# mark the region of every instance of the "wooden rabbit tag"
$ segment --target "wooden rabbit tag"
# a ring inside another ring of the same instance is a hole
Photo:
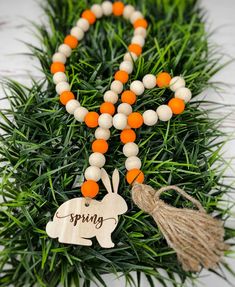
[[[91,246],[92,244],[91,238],[96,236],[97,240],[102,248],[110,248],[114,247],[114,243],[112,242],[111,235],[118,223],[118,215],[124,214],[127,210],[127,205],[124,199],[118,194],[119,178],[119,173],[117,169],[114,170],[112,178],[113,186],[113,190],[112,192],[111,182],[107,173],[103,168],[101,178],[105,187],[108,192],[101,201],[91,200],[88,206],[86,198],[74,198],[62,204],[57,210],[52,221],[48,222],[46,227],[46,231],[49,237],[54,238],[58,238],[59,242],[63,243],[81,245]]]

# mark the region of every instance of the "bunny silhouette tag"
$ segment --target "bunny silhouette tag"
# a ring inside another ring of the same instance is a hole
[[[119,173],[117,169],[114,170],[112,178],[113,186],[113,191],[112,189],[111,182],[107,173],[103,168],[101,178],[108,193],[104,197],[102,201],[92,200],[87,204],[87,198],[75,198],[67,201],[60,206],[57,210],[52,221],[48,222],[46,227],[46,231],[49,237],[54,238],[58,238],[59,242],[63,243],[80,245],[91,246],[92,242],[90,238],[95,237],[102,248],[111,248],[115,246],[111,238],[111,234],[115,229],[118,223],[118,215],[124,214],[127,210],[127,205],[124,199],[118,194],[119,178]]]

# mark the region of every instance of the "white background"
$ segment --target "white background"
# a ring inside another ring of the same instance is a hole
[[[0,0],[0,78],[9,77],[25,84],[30,84],[30,77],[39,78],[40,76],[39,64],[33,59],[18,54],[29,52],[24,44],[19,41],[23,41],[33,43],[37,43],[33,33],[28,32],[32,25],[25,20],[29,19],[40,23],[43,19],[43,15],[37,2],[33,0]],[[213,31],[212,40],[219,45],[221,45],[221,51],[227,55],[227,60],[235,56],[235,18],[234,14],[235,8],[235,0],[202,0],[200,5],[207,10],[206,18],[208,30]],[[235,129],[235,92],[235,63],[232,63],[217,75],[213,80],[220,81],[227,84],[226,89],[219,95],[211,90],[207,95],[208,99],[224,103],[228,106],[219,110],[210,116],[218,117],[231,112],[230,116],[221,123],[221,128],[227,132],[231,139],[224,148],[224,157],[231,162],[231,167],[227,170],[227,175],[234,176],[235,162],[235,141],[232,134]],[[204,271],[201,275],[199,286],[203,286],[224,287],[229,286],[217,276]],[[116,280],[109,276],[105,276],[105,280],[109,283],[108,285],[113,287],[118,286],[125,286],[123,281]],[[232,266],[235,272],[235,259],[226,259]],[[230,220],[229,225],[235,227],[235,220]],[[2,106],[8,104],[1,100],[0,105]],[[0,91],[0,98],[4,97],[2,91]],[[141,286],[148,286],[144,281]],[[235,281],[231,276],[231,282]],[[232,185],[232,180],[228,181]]]

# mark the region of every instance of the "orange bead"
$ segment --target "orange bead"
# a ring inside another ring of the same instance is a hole
[[[84,120],[87,126],[91,128],[94,128],[98,126],[98,122],[99,114],[95,112],[88,112],[85,117]]]
[[[127,72],[120,70],[116,72],[114,77],[115,79],[116,80],[117,80],[123,83],[124,84],[128,82],[129,77]]]
[[[163,72],[159,74],[158,73],[157,80],[157,84],[159,88],[168,87],[170,84],[171,79],[171,75],[169,73]]]
[[[134,142],[136,139],[136,134],[133,130],[129,129],[125,129],[121,132],[120,137],[121,141],[124,145],[125,144],[129,142]]]
[[[135,29],[139,27],[142,27],[146,29],[148,26],[148,22],[144,19],[139,19],[134,22],[134,27]]]
[[[121,100],[124,103],[129,103],[127,104],[133,105],[136,101],[136,97],[135,93],[129,90],[125,91],[122,93]]]
[[[66,105],[68,101],[73,100],[71,99],[75,99],[75,97],[73,93],[69,91],[63,91],[65,92],[61,93],[60,98],[60,102],[64,105]]]
[[[94,181],[92,180],[88,180],[84,182],[81,187],[81,191],[83,196],[86,197],[93,198],[97,195],[99,191],[99,187],[97,183]]]
[[[142,47],[140,45],[136,44],[130,44],[128,48],[129,51],[135,53],[138,57],[142,52]]]
[[[126,179],[129,184],[133,184],[135,181],[141,184],[142,182],[143,184],[144,179],[144,175],[142,171],[138,169],[131,169],[133,170],[129,170],[126,175]]]
[[[137,112],[135,112],[131,113],[128,117],[128,125],[132,128],[140,128],[142,126],[143,122],[143,118],[141,114]]]
[[[90,10],[86,10],[83,12],[81,17],[87,20],[91,25],[95,23],[96,19],[96,17],[94,13]]]
[[[115,107],[112,103],[108,102],[103,102],[105,103],[101,104],[100,108],[100,112],[103,113],[107,113],[111,115],[114,115],[115,111]]]
[[[168,105],[171,109],[174,115],[175,114],[180,114],[184,111],[185,107],[185,104],[183,100],[178,98],[172,98],[168,103]]]
[[[108,145],[107,141],[106,141],[102,139],[96,139],[92,144],[92,151],[94,152],[98,152],[103,154],[107,152],[108,150]]]
[[[67,35],[64,40],[64,44],[67,44],[71,49],[75,49],[77,47],[78,43],[78,42],[77,38],[71,35]]]
[[[63,63],[57,62],[53,62],[55,63],[52,63],[50,70],[52,74],[54,74],[58,72],[65,72],[65,65]]]
[[[113,14],[116,16],[121,16],[123,14],[124,8],[125,7],[123,3],[121,2],[114,2],[113,5]]]

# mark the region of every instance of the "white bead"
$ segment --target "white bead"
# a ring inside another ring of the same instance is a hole
[[[133,37],[131,41],[132,44],[137,44],[142,47],[144,46],[145,42],[145,41],[144,37],[140,35],[137,35]]]
[[[130,90],[136,94],[138,97],[138,95],[142,95],[144,92],[145,88],[142,82],[138,80],[134,81],[133,81],[130,86]]]
[[[118,94],[120,94],[123,90],[123,86],[122,82],[121,82],[117,80],[116,80],[112,82],[110,88],[112,91]]]
[[[59,62],[65,64],[66,62],[66,57],[63,53],[59,52],[58,52],[54,54],[52,58],[52,61],[55,62]]]
[[[135,29],[134,33],[135,37],[136,35],[140,35],[145,38],[147,34],[147,30],[146,29],[142,27],[139,27]]]
[[[103,13],[105,16],[109,16],[111,15],[113,10],[113,6],[111,2],[109,1],[104,1],[101,5],[103,12]]]
[[[128,20],[128,18],[129,20],[132,14],[135,10],[135,8],[131,5],[126,5],[123,12],[123,17]]]
[[[77,108],[74,112],[74,116],[77,121],[82,122],[83,122],[85,117],[88,112],[89,111],[85,108],[81,106]]]
[[[137,144],[133,142],[128,142],[130,143],[126,143],[123,147],[123,153],[126,157],[130,157],[135,156],[139,153],[139,149]]]
[[[143,115],[144,124],[148,126],[152,126],[156,124],[158,120],[158,116],[156,112],[157,111],[151,110],[147,110],[143,113],[142,117]]]
[[[70,86],[68,82],[61,82],[56,85],[56,91],[58,95],[59,93],[59,95],[66,91],[70,91]]]
[[[133,60],[135,62],[138,58],[138,57],[135,53],[131,52],[127,52],[126,54],[125,52],[124,59],[123,57],[124,61],[129,61],[133,63]]]
[[[70,32],[70,34],[78,39],[79,41],[83,39],[84,37],[84,32],[80,27],[76,26],[77,27],[73,27]]]
[[[169,121],[172,117],[173,114],[172,111],[168,105],[162,105],[158,107],[156,113],[157,111],[157,113],[159,120],[164,121]]]
[[[127,72],[129,74],[131,74],[133,71],[133,63],[129,61],[124,61],[120,64],[119,69],[120,70]]]
[[[95,132],[95,138],[98,139],[108,140],[110,137],[110,130],[99,127],[98,127]]]
[[[89,166],[85,171],[85,175],[84,173],[86,180],[92,180],[96,182],[100,180],[101,176],[101,169],[95,166]]]
[[[113,117],[113,125],[116,129],[121,130],[125,129],[127,125],[127,116],[124,114],[119,113],[117,114]]]
[[[80,28],[85,32],[87,32],[89,29],[90,25],[88,21],[89,20],[83,19],[85,18],[81,18],[77,21],[76,25]]]
[[[114,104],[118,101],[118,97],[117,93],[113,92],[115,91],[107,90],[109,91],[106,91],[103,97],[104,97],[104,101],[106,102],[110,102],[110,103]]]
[[[128,116],[128,115],[132,113],[132,108],[130,104],[126,103],[122,103],[118,106],[117,111],[119,113],[124,114]]]
[[[67,81],[67,77],[66,77],[65,73],[61,72],[58,72],[54,74],[53,77],[53,81],[56,85],[57,84],[61,82],[65,82]]]
[[[154,89],[152,88],[156,87],[157,82],[156,77],[157,76],[150,74],[146,74],[148,75],[145,75],[142,81],[144,85],[145,88],[148,89]]]
[[[72,49],[66,44],[62,44],[58,47],[58,51],[63,54],[67,57],[71,57],[70,56],[72,52]]]
[[[95,4],[91,6],[91,10],[95,15],[97,19],[100,19],[103,15],[103,11],[101,5],[97,4]]]
[[[192,96],[192,92],[187,88],[183,87],[178,89],[177,89],[175,93],[175,97],[184,100],[185,103],[187,103],[191,100]]]
[[[95,166],[99,168],[102,168],[105,164],[106,160],[104,155],[100,153],[96,152],[94,153],[92,153],[89,157],[89,163],[91,166]]]
[[[134,14],[133,12],[130,18],[130,22],[133,24],[134,24],[136,20],[144,18],[143,14],[139,11],[135,11]]]
[[[75,110],[79,107],[80,107],[80,104],[77,100],[73,99],[71,101],[70,99],[67,103],[65,107],[66,107],[66,111],[70,114],[74,114]]]
[[[138,157],[134,156],[130,156],[132,157],[128,157],[125,162],[125,166],[127,170],[138,169],[140,169],[142,164],[141,165],[141,161]]]
[[[170,89],[175,92],[178,89],[182,87],[185,87],[185,81],[183,77],[177,76],[175,77],[173,77],[170,82]]]
[[[112,126],[112,117],[111,115],[107,113],[104,113],[100,115],[98,119],[98,123],[100,127],[106,129],[110,129]]]

